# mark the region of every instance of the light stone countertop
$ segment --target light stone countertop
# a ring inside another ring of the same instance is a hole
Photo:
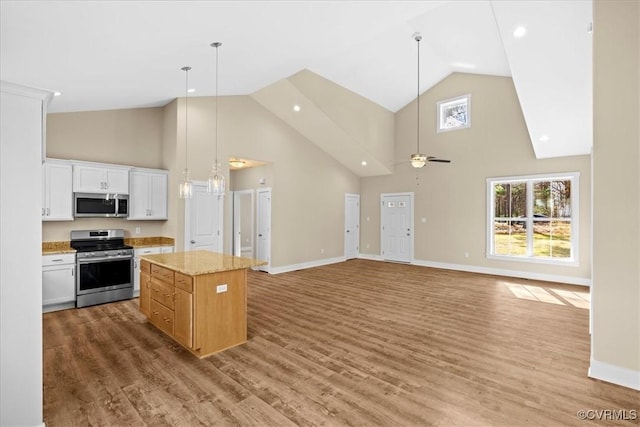
[[[140,258],[150,262],[187,275],[194,276],[213,273],[244,269],[267,264],[266,262],[244,257],[238,257],[220,253],[208,251],[191,251],[187,252],[180,252],[161,254],[145,255]]]
[[[77,251],[70,247],[70,241],[59,241],[57,242],[42,242],[42,255],[48,255],[70,253],[74,253]]]
[[[166,237],[129,237],[124,239],[125,244],[134,247],[134,249],[139,248],[149,247],[170,246],[174,246],[176,241],[172,238]]]
[[[134,237],[124,239],[125,244],[129,245],[135,248],[170,246],[175,246],[175,239],[167,237]],[[48,255],[70,253],[76,253],[75,249],[71,248],[70,241],[51,241],[49,242],[42,242],[42,255]]]

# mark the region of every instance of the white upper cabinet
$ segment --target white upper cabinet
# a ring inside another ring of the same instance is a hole
[[[167,198],[168,172],[161,170],[132,170],[129,177],[130,181],[129,212],[128,219],[133,220],[162,220],[167,219]]]
[[[71,164],[46,161],[43,165],[43,192],[42,221],[56,221],[73,220],[72,168]]]
[[[73,191],[81,193],[124,194],[129,194],[129,172],[128,168],[120,168],[106,167],[94,165],[86,165],[74,164],[73,169]]]

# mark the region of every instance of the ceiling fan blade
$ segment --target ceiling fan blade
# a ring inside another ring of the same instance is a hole
[[[431,162],[450,163],[451,163],[451,160],[447,159],[442,159],[432,156],[428,156],[427,159],[427,161]]]

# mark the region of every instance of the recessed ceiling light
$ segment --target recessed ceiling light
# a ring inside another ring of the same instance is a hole
[[[54,96],[60,96],[63,94],[60,92],[56,91],[55,93],[54,91]]]
[[[366,166],[367,164],[367,162],[363,160],[361,163],[362,166]]]
[[[473,70],[477,68],[478,67],[474,64],[459,62],[455,62],[450,64],[452,67],[457,68],[471,70]]]
[[[544,142],[546,142],[550,140],[550,137],[548,135],[544,134],[545,135],[540,136],[539,141]]]
[[[188,93],[194,93],[196,90],[194,88],[190,88],[189,90],[188,88]]]
[[[526,35],[527,31],[527,28],[523,26],[519,26],[513,30],[513,37],[520,38]]]
[[[299,112],[301,109],[301,107],[297,104],[296,103],[293,107],[293,109],[295,112]]]

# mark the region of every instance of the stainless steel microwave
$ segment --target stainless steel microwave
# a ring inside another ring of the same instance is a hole
[[[128,217],[128,195],[112,194],[76,193],[74,193],[74,217]]]

